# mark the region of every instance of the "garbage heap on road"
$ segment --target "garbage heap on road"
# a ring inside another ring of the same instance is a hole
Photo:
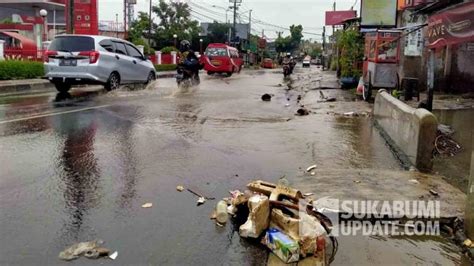
[[[285,263],[292,263],[304,260],[314,260],[316,265],[328,265],[334,257],[337,246],[336,239],[330,236],[332,225],[330,220],[313,208],[311,200],[307,200],[300,191],[282,184],[274,184],[259,180],[248,183],[246,191],[230,191],[231,196],[222,200],[217,203],[216,209],[211,218],[216,220],[217,225],[224,226],[227,222],[229,214],[234,222],[240,220],[245,222],[239,226],[239,235],[243,238],[250,238],[257,239],[275,255]]]

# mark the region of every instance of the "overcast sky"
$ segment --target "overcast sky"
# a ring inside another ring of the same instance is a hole
[[[312,33],[321,34],[325,18],[325,11],[332,10],[334,0],[243,0],[239,10],[243,14],[240,18],[243,23],[248,22],[248,10],[252,8],[252,18],[262,21],[253,23],[252,28],[254,35],[258,32],[261,34],[263,28],[265,35],[271,38],[275,37],[277,31],[283,31],[279,26],[287,27],[293,24],[302,24],[305,32]],[[225,8],[230,5],[229,0],[186,0],[194,10],[193,15],[195,19],[204,22],[210,22],[211,18],[225,22],[225,13],[224,9],[213,7],[213,5]],[[104,20],[115,21],[115,14],[119,14],[119,21],[123,21],[123,0],[98,0],[99,4],[99,19]],[[336,0],[336,10],[348,10],[355,4],[354,11],[355,9],[359,15],[360,1],[356,0]],[[137,4],[135,8],[136,15],[140,11],[148,12],[149,0],[137,0]],[[304,34],[306,39],[320,39],[319,35]],[[232,20],[232,12],[228,12],[228,19]],[[156,4],[159,0],[151,0]],[[261,25],[266,23],[274,25]],[[285,34],[289,34],[286,30]]]

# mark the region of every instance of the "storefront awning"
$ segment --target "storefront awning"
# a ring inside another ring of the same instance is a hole
[[[429,48],[435,48],[450,45],[474,41],[474,2],[467,2],[454,7],[454,8],[442,11],[429,17],[428,30],[428,34]]]
[[[25,50],[36,50],[37,48],[36,43],[32,40],[18,33],[14,32],[4,31],[0,31],[1,34],[4,34],[20,41],[22,45],[22,49]]]

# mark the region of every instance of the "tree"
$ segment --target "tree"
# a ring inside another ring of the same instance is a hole
[[[144,38],[148,38],[149,27],[150,23],[148,14],[144,12],[139,12],[138,17],[132,24],[128,32],[128,40],[132,42],[135,42],[139,40]]]
[[[213,23],[209,25],[208,30],[208,39],[210,42],[219,43],[225,43],[228,39],[228,35],[230,26],[227,24],[217,23],[219,22],[215,21]]]
[[[178,41],[185,39],[191,41],[196,39],[200,31],[199,24],[197,21],[191,19],[190,7],[187,3],[175,2],[168,3],[163,0],[160,0],[158,5],[153,6],[152,11],[158,16],[159,22],[156,26],[154,37],[155,45],[159,47],[169,46],[174,44],[174,40],[173,35],[176,34]]]
[[[292,25],[290,27],[290,34],[291,44],[292,49],[294,49],[298,48],[301,41],[303,37],[302,30],[303,32],[303,28],[302,25],[296,25],[298,26]]]
[[[302,25],[291,25],[290,28],[290,36],[283,37],[281,36],[281,32],[278,33],[278,37],[275,41],[276,51],[280,53],[285,52],[292,52],[299,47],[299,45],[303,37],[302,33],[303,29]]]

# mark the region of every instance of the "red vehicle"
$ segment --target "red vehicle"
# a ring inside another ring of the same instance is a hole
[[[201,61],[204,65],[204,70],[210,75],[217,73],[226,73],[229,77],[234,73],[239,73],[243,65],[243,61],[239,54],[238,50],[236,48],[220,43],[212,43],[208,45],[204,54],[201,58]]]
[[[265,58],[261,64],[261,67],[266,68],[273,69],[273,60],[269,58]]]

